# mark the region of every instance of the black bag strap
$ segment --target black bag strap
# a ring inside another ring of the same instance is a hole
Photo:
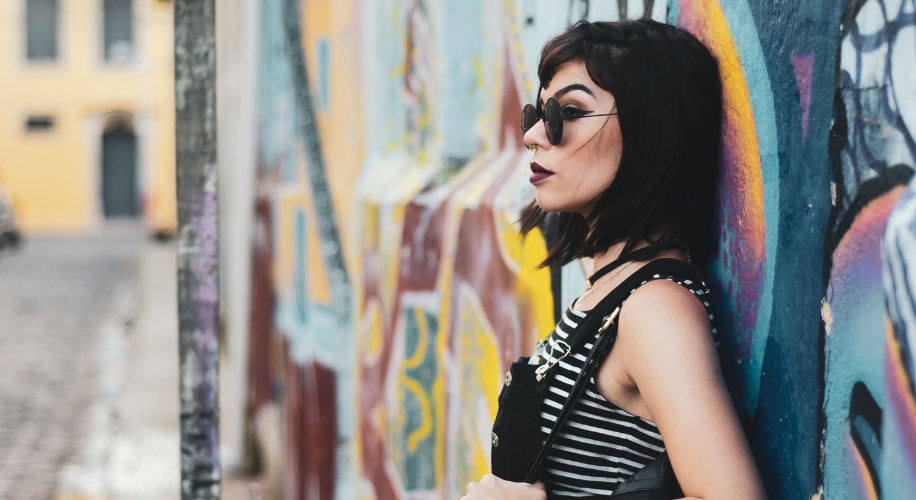
[[[599,319],[598,338],[595,340],[583,367],[575,381],[553,427],[526,478],[524,482],[532,484],[536,481],[548,453],[559,432],[601,361],[610,351],[617,337],[618,325],[617,319],[624,300],[644,282],[650,281],[653,274],[663,273],[699,279],[696,269],[691,265],[675,259],[662,258],[652,261],[635,272],[599,302],[591,312],[588,319],[581,325],[579,339],[586,342],[589,333],[596,327]]]

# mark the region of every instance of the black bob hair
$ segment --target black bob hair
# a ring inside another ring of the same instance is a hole
[[[560,213],[557,222],[556,237],[542,266],[562,265],[581,257],[592,257],[605,252],[614,244],[625,242],[621,255],[628,255],[643,239],[650,245],[629,256],[635,260],[649,259],[672,245],[685,245],[694,264],[703,270],[717,248],[713,228],[717,204],[717,180],[722,114],[722,89],[717,61],[706,47],[686,30],[647,19],[617,22],[578,22],[548,42],[541,53],[538,69],[541,89],[546,88],[561,65],[581,60],[593,82],[615,96],[622,137],[622,156],[613,182],[599,197],[587,219],[578,213]],[[521,214],[522,235],[544,222],[546,213],[533,201]]]

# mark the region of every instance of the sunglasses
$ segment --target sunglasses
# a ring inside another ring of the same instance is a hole
[[[569,120],[588,117],[610,116],[617,115],[617,113],[597,114],[574,113],[570,114],[565,114],[556,98],[552,97],[546,101],[544,108],[544,112],[540,113],[535,106],[528,104],[523,108],[521,128],[523,136],[529,130],[539,121],[543,120],[547,139],[551,144],[555,146],[559,144],[562,138],[564,120]]]

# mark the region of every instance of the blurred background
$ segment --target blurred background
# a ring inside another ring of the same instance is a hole
[[[537,269],[557,226],[551,218],[522,241],[515,221],[533,194],[519,128],[521,106],[536,99],[538,54],[545,41],[576,21],[651,18],[685,27],[708,45],[721,63],[724,97],[718,253],[707,273],[724,332],[724,371],[737,406],[751,421],[748,434],[771,498],[912,498],[916,493],[916,405],[914,375],[916,260],[916,185],[910,182],[916,160],[916,4],[909,0],[215,0],[219,177],[220,354],[220,453],[226,499],[454,499],[489,470],[491,427],[504,371],[553,328],[556,314],[584,289],[584,269],[578,261],[559,269]],[[173,499],[179,497],[178,354],[176,247],[174,0],[0,0],[0,385],[0,499]]]

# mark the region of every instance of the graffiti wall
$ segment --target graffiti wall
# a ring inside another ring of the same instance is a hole
[[[916,179],[909,185],[889,218],[883,246],[884,266],[884,286],[887,299],[888,315],[886,334],[884,378],[885,402],[880,435],[860,446],[874,451],[870,474],[878,477],[875,485],[886,498],[905,498],[916,490],[916,469],[913,458],[916,454],[916,399],[914,363],[916,359],[913,349],[916,331],[916,309],[914,299],[914,276],[912,271],[916,253]],[[852,420],[851,428],[861,427],[857,420]]]
[[[724,332],[724,371],[737,407],[749,419],[748,435],[771,498],[910,498],[916,490],[916,407],[913,376],[916,317],[910,268],[916,258],[916,187],[907,187],[916,162],[916,8],[913,0],[635,0],[377,0],[254,0],[259,6],[258,181],[253,254],[247,414],[254,427],[263,407],[281,408],[285,498],[458,498],[467,484],[489,471],[490,431],[503,372],[553,328],[556,313],[584,289],[582,265],[575,262],[559,270],[538,269],[551,233],[550,223],[521,239],[516,220],[533,195],[518,124],[522,106],[534,99],[539,85],[535,73],[540,48],[551,37],[579,19],[612,20],[645,16],[686,27],[709,46],[719,61],[723,79],[724,111],[718,218],[720,249],[708,271]]]
[[[882,280],[882,250],[875,245],[885,231],[889,214],[899,202],[916,163],[916,149],[911,131],[916,122],[916,65],[912,42],[916,42],[913,1],[893,2],[871,0],[850,3],[842,15],[838,47],[833,119],[828,148],[832,168],[831,191],[832,209],[826,233],[827,283],[824,305],[826,362],[823,417],[825,466],[824,489],[827,497],[841,495],[869,498],[905,498],[913,494],[914,455],[897,452],[902,437],[916,429],[913,418],[901,420],[883,414],[912,403],[912,371],[899,371],[900,364],[909,354],[899,336],[905,334],[905,325],[899,317],[900,306],[914,300],[889,286],[886,291],[892,322],[884,310],[883,280],[906,282],[905,261],[912,260],[914,247],[907,244],[901,220],[912,217],[902,204],[894,227],[888,227],[888,248],[884,250],[886,275]]]

